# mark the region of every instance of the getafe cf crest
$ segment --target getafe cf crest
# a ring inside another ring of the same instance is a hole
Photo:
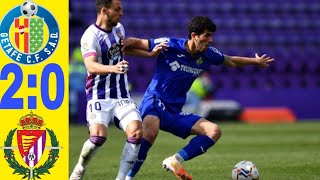
[[[17,128],[10,130],[4,143],[3,147],[5,156],[4,157],[10,167],[14,169],[13,174],[23,175],[22,179],[26,178],[35,180],[37,178],[41,179],[40,175],[50,174],[49,169],[51,169],[59,158],[59,151],[61,148],[54,132],[47,128],[43,129],[44,123],[44,119],[41,117],[31,112],[31,113],[21,117],[18,124],[22,128]],[[50,146],[46,146],[49,137],[52,145]],[[17,145],[13,145],[14,137],[16,137],[16,141]],[[46,154],[48,154],[46,161],[42,160]],[[39,165],[40,160],[45,163]]]
[[[58,44],[59,38],[59,30],[58,25],[55,19],[52,14],[42,7],[37,5],[30,0],[28,0],[21,5],[14,8],[8,12],[2,20],[0,27],[0,38],[1,46],[6,55],[11,59],[17,62],[24,64],[34,64],[39,63],[45,60],[50,57],[55,50]]]
[[[200,57],[200,58],[196,60],[196,64],[199,65],[203,63],[202,57]]]

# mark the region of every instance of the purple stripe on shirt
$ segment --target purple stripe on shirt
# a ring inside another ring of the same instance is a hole
[[[107,98],[104,96],[106,96],[105,92],[106,86],[106,79],[107,75],[100,75],[100,78],[99,83],[97,88],[98,90],[98,91],[97,93],[98,99],[103,99]]]
[[[125,75],[123,74],[121,74],[120,77],[120,82],[119,80],[120,84],[120,89],[122,99],[123,98],[128,98],[127,93],[127,92],[125,84],[125,77],[124,79]]]
[[[116,78],[117,74],[111,74],[110,77],[110,98],[116,99],[117,97],[117,93],[116,82]],[[118,61],[113,61],[113,65],[116,65]]]
[[[113,99],[117,98],[117,89],[116,84],[117,86],[117,79],[116,81],[117,74],[111,74],[110,79],[110,98],[115,98]],[[117,43],[115,39],[115,37],[113,33],[109,33],[111,34],[107,34],[109,35],[109,39],[111,43],[112,44]],[[118,60],[114,60],[113,63],[113,65],[115,65],[120,61]]]
[[[108,39],[110,40],[111,44],[111,45],[115,43],[116,43],[115,37],[113,33],[109,33],[111,34],[108,34]]]
[[[109,65],[109,60],[107,55],[108,53],[109,48],[105,40],[103,35],[101,34],[99,38],[99,43],[101,50],[101,52],[102,64],[107,65]],[[106,79],[107,75],[100,75],[100,78],[98,84],[98,88],[97,86],[98,91],[97,93],[98,99],[105,99],[106,83]]]
[[[87,92],[86,97],[87,97],[87,101],[91,99],[92,99],[92,89],[95,83],[94,84],[94,80],[96,76],[96,75],[91,74],[87,77],[86,84],[86,88]]]
[[[98,37],[99,35],[99,44],[101,49],[102,63],[102,64],[107,65],[109,65],[109,60],[107,55],[110,47],[109,48],[103,35],[104,34],[99,34]]]

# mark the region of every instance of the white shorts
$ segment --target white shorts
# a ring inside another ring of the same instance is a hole
[[[134,101],[130,98],[126,98],[124,99],[108,99],[104,100],[98,99],[92,99],[88,101],[87,106],[87,117],[88,127],[89,125],[97,123],[105,125],[107,127],[108,127],[109,122],[114,120],[114,116],[115,117],[120,121],[119,123],[119,127],[124,130],[125,130],[127,126],[130,122],[135,120],[142,121],[139,110],[138,109]]]

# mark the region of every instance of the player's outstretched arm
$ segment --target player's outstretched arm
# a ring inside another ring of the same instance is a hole
[[[274,59],[270,57],[265,54],[264,54],[261,56],[259,56],[256,52],[255,57],[248,57],[236,56],[232,56],[224,55],[225,61],[224,59],[224,64],[228,66],[235,67],[243,66],[248,65],[255,65],[259,66],[263,68],[268,67],[271,62],[275,60]]]
[[[145,50],[147,51],[149,47],[149,41],[146,39],[142,39],[133,37],[129,37],[127,38],[126,38],[124,42],[125,46],[125,50],[133,48],[134,49],[140,49]]]
[[[162,51],[163,50],[167,48],[167,44],[165,43],[161,43],[155,46],[150,52],[148,51],[149,47],[149,41],[145,39],[141,39],[135,38],[130,37],[125,40],[125,54],[134,56],[147,57],[155,57],[159,55]]]
[[[127,61],[123,60],[118,63],[115,65],[104,65],[97,62],[97,58],[94,56],[89,56],[84,59],[84,63],[86,68],[88,72],[92,74],[96,74],[100,75],[107,74],[115,73],[119,74],[123,74],[127,72],[129,67],[129,63]]]
[[[258,62],[258,65],[263,68],[268,67],[271,62],[275,60],[274,59],[270,57],[269,57],[265,54],[264,54],[261,56],[260,56],[256,53],[255,52],[255,56]]]

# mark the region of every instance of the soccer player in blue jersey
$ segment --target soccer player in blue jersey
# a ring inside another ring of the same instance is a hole
[[[168,170],[172,171],[177,178],[183,180],[191,180],[192,176],[184,169],[182,163],[191,159],[204,153],[218,141],[221,135],[221,131],[218,125],[198,115],[182,112],[182,108],[185,103],[187,93],[195,79],[203,72],[210,69],[210,65],[224,65],[234,67],[249,65],[256,65],[262,67],[266,67],[274,60],[265,54],[261,56],[250,57],[230,56],[223,54],[218,50],[210,45],[213,40],[213,36],[217,26],[208,17],[202,16],[197,16],[192,19],[188,27],[189,32],[188,39],[166,37],[155,39],[145,40],[147,39],[129,38],[126,41],[126,48],[139,48],[142,50],[150,50],[160,44],[165,50],[157,56],[156,69],[152,80],[145,93],[140,107],[140,111],[143,119],[143,137],[138,157],[134,165],[127,175],[126,180],[133,179],[146,159],[149,150],[157,137],[159,129],[169,132],[184,139],[191,135],[195,135],[186,146],[176,153],[163,161],[162,166]],[[142,56],[148,56],[148,54],[140,52]]]

